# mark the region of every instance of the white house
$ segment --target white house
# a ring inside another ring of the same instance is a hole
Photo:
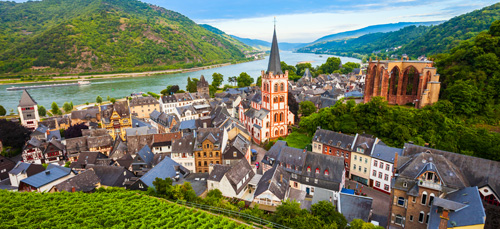
[[[179,107],[189,105],[193,105],[191,104],[205,101],[204,97],[197,93],[191,93],[188,92],[184,93],[180,93],[171,95],[163,96],[161,97],[159,101],[160,103],[160,107],[161,111],[168,114],[172,113],[176,113],[176,108]]]
[[[272,168],[265,172],[260,180],[254,193],[254,198],[253,202],[263,205],[274,206],[280,205],[282,201],[288,198],[289,194],[289,189],[290,173],[286,172],[282,167],[275,164]]]
[[[10,171],[9,172],[9,178],[12,186],[18,187],[21,180],[22,180],[32,175],[36,174],[45,170],[45,168],[40,164],[34,164],[22,162],[18,162],[14,168]]]
[[[181,139],[177,139],[172,141],[172,148],[171,159],[178,163],[186,168],[192,173],[195,171],[195,158],[193,150],[194,146],[194,136],[191,134],[186,134],[188,135],[184,135]]]
[[[219,189],[222,193],[222,195],[231,198],[248,199],[243,196],[251,194],[249,183],[251,181],[255,174],[247,160],[243,159],[237,163],[232,165],[223,165],[215,164],[211,170],[209,176],[207,180],[208,190]],[[251,196],[249,199],[251,200]]]
[[[391,190],[391,182],[393,175],[394,162],[397,161],[398,155],[402,155],[403,149],[395,148],[384,145],[379,143],[375,145],[374,149],[371,156],[372,157],[371,164],[370,180],[370,184],[373,188],[386,193],[390,194]]]
[[[70,178],[75,176],[74,172],[69,168],[58,166],[53,164],[49,164],[46,170],[24,179],[20,181],[19,186],[19,191],[30,191],[47,192],[54,186]]]

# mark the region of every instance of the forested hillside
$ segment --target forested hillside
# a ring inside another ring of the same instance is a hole
[[[243,53],[234,45],[220,36],[205,29],[181,14],[135,0],[46,0],[42,1],[32,1],[24,3],[0,2],[0,74],[9,74],[48,72],[68,73],[155,70],[182,67],[189,67],[217,63],[235,61],[244,59]]]
[[[158,227],[173,228],[251,228],[247,226],[239,224],[225,217],[212,215],[203,211],[191,209],[158,199],[136,194],[134,192],[111,188],[107,190],[101,190],[96,193],[88,194],[79,192],[75,193],[36,193],[26,192],[22,193],[0,190],[0,214],[2,218],[1,228],[109,228],[113,227],[120,228],[154,228]]]
[[[245,52],[245,51],[248,52],[256,51],[251,47],[242,42],[227,34],[219,29],[214,27],[207,24],[201,24],[199,25],[206,29],[208,29],[207,30],[219,35],[232,44],[237,47],[242,51]]]

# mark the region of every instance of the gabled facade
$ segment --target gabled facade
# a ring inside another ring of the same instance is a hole
[[[355,138],[355,142],[352,147],[351,151],[350,168],[350,178],[365,185],[369,185],[370,181],[371,163],[371,155],[375,145],[379,140],[378,138],[374,138],[370,136],[366,136],[357,134]]]
[[[154,111],[150,113],[149,118],[150,116],[150,123],[153,127],[157,129],[159,133],[168,133],[173,132],[174,127],[180,124],[180,121],[177,115],[173,113],[168,114],[163,112],[161,112],[154,110]]]
[[[155,111],[160,111],[160,106],[159,102],[155,98],[151,96],[146,97],[140,96],[142,97],[136,97],[132,98],[129,103],[132,116],[142,119],[146,118],[147,120],[149,117],[149,115],[152,111],[157,110]]]
[[[288,198],[290,190],[289,187],[290,178],[290,174],[283,169],[283,167],[275,165],[263,174],[260,180],[254,193],[254,198],[253,202],[255,202],[261,205],[274,206],[272,207],[281,205],[282,201]]]
[[[244,124],[251,134],[254,141],[258,143],[264,142],[270,139],[278,139],[276,138],[287,136],[289,132],[288,125],[294,125],[294,115],[289,111],[288,104],[288,71],[283,72],[281,68],[280,61],[278,44],[276,36],[276,30],[274,30],[273,38],[268,68],[266,72],[262,70],[261,75],[262,83],[261,90],[251,99],[251,106],[248,110],[244,109],[242,103],[240,103],[239,110],[239,119]]]
[[[195,165],[195,158],[193,149],[195,142],[194,144],[195,139],[193,134],[188,134],[183,136],[183,137],[179,139],[173,140],[172,145],[172,150],[171,157],[174,161],[188,169],[193,174],[196,170],[197,172]]]
[[[119,101],[114,104],[110,105],[104,105],[99,107],[101,118],[99,123],[102,128],[106,129],[113,139],[120,136],[124,141],[126,133],[125,129],[132,127],[132,121],[131,114],[129,106],[129,101],[128,100],[124,101]]]
[[[402,156],[403,149],[390,147],[383,144],[376,144],[372,153],[371,158],[370,186],[377,190],[381,191],[390,195],[392,186],[391,187],[391,182],[394,175],[394,166],[397,161],[399,156]]]
[[[312,140],[312,152],[315,153],[324,154],[343,158],[346,172],[346,177],[349,177],[350,173],[350,157],[352,146],[355,140],[355,136],[339,133],[333,131],[321,129],[319,126]]]
[[[8,172],[10,181],[11,182],[11,186],[18,187],[20,182],[20,181],[33,175],[41,172],[45,170],[45,168],[40,164],[34,164],[22,162],[18,162],[14,167],[13,169]]]
[[[222,195],[231,198],[238,198],[242,199],[243,195],[247,194],[250,188],[248,184],[255,174],[250,165],[245,159],[242,159],[232,165],[213,165],[214,167],[211,172],[208,178],[207,185],[208,183],[208,190],[219,189],[222,193]]]
[[[2,155],[0,155],[0,181],[9,178],[9,171],[10,171],[15,167],[16,163],[13,161],[7,158]]]
[[[225,149],[227,144],[227,132],[222,128],[208,128],[202,129],[200,128],[196,130],[196,135],[194,147],[195,161],[196,171],[200,173],[209,171],[209,165],[213,163],[213,165],[222,163],[222,153]]]
[[[250,151],[251,146],[249,141],[241,135],[237,135],[229,144],[226,148],[222,156],[224,166],[225,165],[231,165],[237,163],[242,159],[246,160],[249,164],[250,162],[251,164]]]
[[[38,121],[39,123],[40,119],[38,112],[38,107],[36,102],[35,101],[26,90],[23,90],[18,106],[18,110],[21,122],[22,125],[31,130],[35,130],[38,126]]]
[[[171,95],[163,96],[159,99],[160,104],[160,108],[162,112],[169,114],[171,113],[175,113],[175,109],[178,107],[182,106],[191,105],[194,103],[204,102],[206,100],[205,97],[201,96],[201,94],[195,93],[191,93],[187,92],[185,93],[179,93]]]

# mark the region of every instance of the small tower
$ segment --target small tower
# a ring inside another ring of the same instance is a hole
[[[210,97],[209,90],[209,84],[205,79],[203,75],[201,75],[200,79],[197,83],[197,92],[203,96],[203,97],[208,98]]]
[[[37,104],[34,100],[26,90],[23,90],[23,92],[20,101],[19,100],[18,110],[21,121],[21,124],[31,130],[35,130],[38,126],[38,122],[40,121]]]

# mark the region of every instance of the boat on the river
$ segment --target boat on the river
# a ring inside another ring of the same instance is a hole
[[[44,88],[53,87],[72,86],[78,86],[89,85],[92,83],[89,81],[82,81],[84,80],[73,83],[54,84],[44,85],[25,86],[17,87],[10,87],[5,90],[18,90],[33,89]]]

